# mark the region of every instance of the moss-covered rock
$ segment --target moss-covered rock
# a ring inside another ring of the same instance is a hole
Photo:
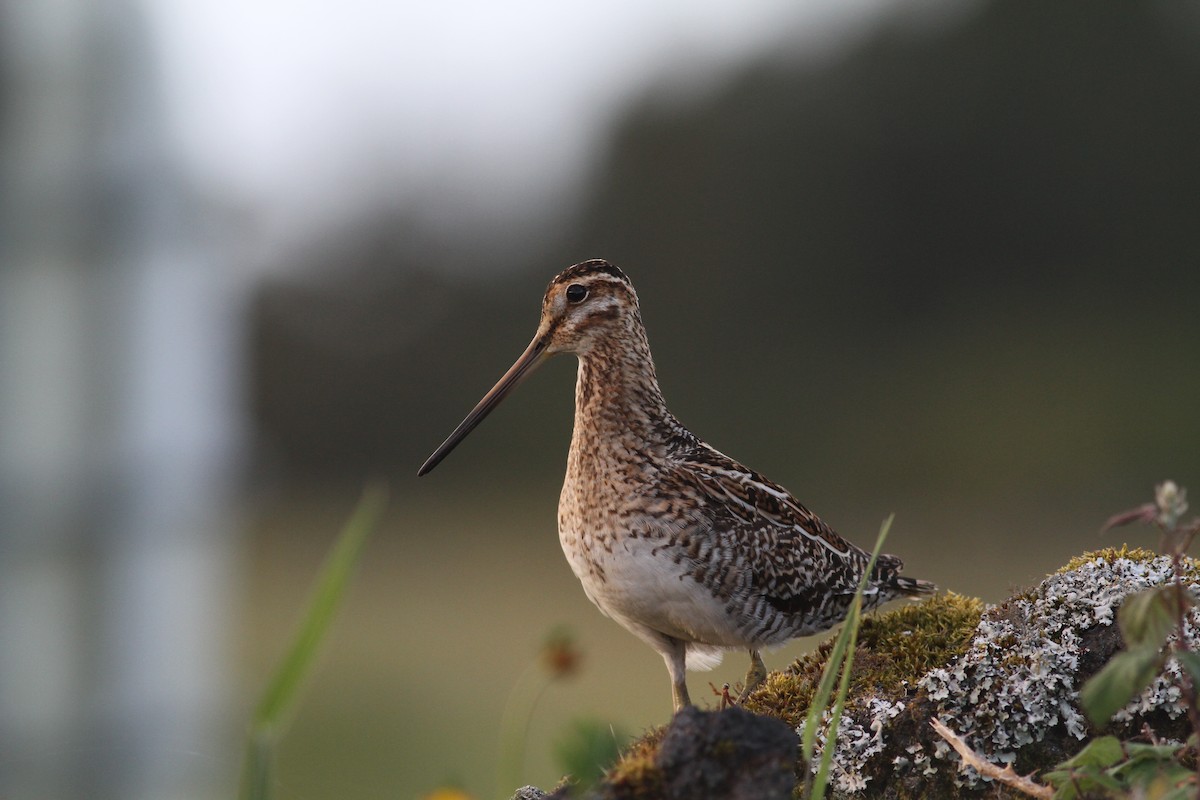
[[[835,798],[1014,797],[969,769],[961,772],[959,756],[930,728],[929,719],[938,717],[987,759],[999,764],[1013,764],[1020,773],[1043,770],[1073,755],[1096,733],[1078,708],[1078,688],[1123,645],[1115,623],[1117,609],[1128,594],[1168,582],[1173,577],[1170,559],[1148,551],[1112,548],[1080,556],[1033,588],[987,609],[976,599],[948,593],[864,620],[860,630],[848,700],[835,743],[831,784]],[[778,718],[800,734],[833,639],[768,679],[745,703],[747,711]],[[1118,713],[1105,731],[1130,736],[1148,723],[1159,738],[1182,739],[1187,735],[1178,664],[1169,660],[1166,669],[1145,691]],[[601,797],[662,798],[662,775],[657,766],[661,730],[634,744],[609,775]],[[1200,590],[1200,569],[1188,561],[1189,584]],[[817,731],[818,747],[827,745],[828,714]]]

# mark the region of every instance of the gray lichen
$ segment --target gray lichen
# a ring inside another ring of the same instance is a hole
[[[863,698],[856,703],[860,712],[843,715],[839,723],[837,743],[832,759],[832,784],[835,791],[846,796],[865,791],[870,780],[864,768],[866,764],[883,752],[885,747],[885,734],[889,723],[905,709],[905,703],[871,696]],[[820,762],[820,754],[826,747],[830,714],[827,710],[823,716],[816,737],[818,754],[814,759],[814,773]],[[797,734],[803,737],[804,725],[797,727]]]

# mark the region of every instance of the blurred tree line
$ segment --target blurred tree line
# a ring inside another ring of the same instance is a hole
[[[474,258],[503,260],[473,275],[399,215],[381,211],[301,254],[304,271],[264,286],[255,308],[255,414],[271,457],[294,475],[410,474],[520,352],[534,331],[542,288],[555,272],[586,257],[606,257],[627,270],[638,288],[666,397],[682,421],[724,450],[787,483],[802,479],[812,488],[857,481],[937,493],[1055,493],[1084,483],[1103,491],[1131,478],[1137,486],[1200,467],[1200,341],[1196,309],[1200,286],[1200,16],[1185,3],[973,3],[942,18],[896,13],[855,44],[819,58],[773,51],[699,96],[684,101],[659,86],[634,102],[616,127],[574,224],[528,252],[492,254],[479,242]],[[536,378],[474,436],[489,440],[454,454],[455,469],[484,471],[503,482],[559,474],[566,451],[572,404],[567,389],[535,389]]]

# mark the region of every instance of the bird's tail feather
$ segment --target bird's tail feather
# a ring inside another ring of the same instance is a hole
[[[719,665],[723,659],[725,648],[697,643],[688,643],[686,651],[686,669],[690,671],[708,671]]]

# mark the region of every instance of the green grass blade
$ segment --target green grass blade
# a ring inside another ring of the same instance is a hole
[[[285,657],[276,669],[255,711],[248,740],[242,788],[242,800],[261,800],[270,796],[271,770],[275,742],[280,730],[296,703],[300,689],[311,670],[320,647],[347,587],[351,575],[367,539],[377,526],[387,503],[386,489],[376,486],[367,489],[352,515],[341,531],[319,574],[304,617]]]
[[[826,789],[842,713],[848,688],[853,662],[854,649],[860,620],[857,602],[848,614],[844,627],[852,631],[841,670],[838,692],[834,705],[818,771],[813,778],[812,788],[809,797],[813,800],[823,800]]]
[[[287,654],[276,671],[256,710],[253,723],[253,729],[274,728],[293,706],[298,690],[311,668],[316,654],[339,605],[351,574],[366,540],[377,525],[386,504],[386,492],[381,488],[371,488],[366,491],[351,517],[341,531],[333,549],[322,567],[305,615]]]
[[[852,633],[856,636],[856,629],[844,624],[826,662],[818,687],[811,701],[802,739],[802,752],[806,763],[810,763],[815,749],[816,730],[823,712],[828,706],[834,682],[845,656],[846,648]],[[865,587],[876,559],[892,522],[893,514],[883,524],[880,537],[869,563],[869,567],[861,579],[858,591],[860,596]],[[853,602],[847,617],[847,622],[854,610]]]
[[[815,749],[816,735],[822,714],[827,707],[835,679],[843,661],[850,634],[850,625],[844,624],[826,662],[818,687],[810,703],[810,707],[806,719],[802,739],[802,753],[805,765],[811,764]],[[811,772],[807,772],[807,776],[811,780]]]
[[[242,800],[265,800],[271,796],[272,786],[272,773],[274,749],[274,739],[270,735],[252,730],[248,738],[242,777],[241,794]]]
[[[832,651],[822,676],[821,686],[832,686],[832,677],[840,668],[841,676],[820,765],[814,778],[809,796],[813,800],[823,800],[828,781],[837,734],[848,691],[862,611],[864,593],[895,516],[891,515],[883,522],[871,556],[861,579],[842,631],[834,650],[838,652],[838,659]],[[818,704],[815,696],[805,727],[805,741],[810,741],[809,732],[812,731],[811,741],[815,742],[815,730],[828,700],[828,689]],[[805,750],[805,765],[811,764],[812,749]],[[806,766],[806,774],[811,774]]]

